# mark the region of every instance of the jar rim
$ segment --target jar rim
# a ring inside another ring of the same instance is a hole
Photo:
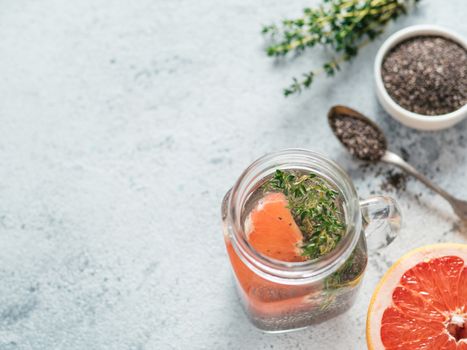
[[[238,255],[247,266],[260,276],[278,283],[300,284],[323,278],[337,270],[342,263],[350,256],[358,241],[362,226],[362,221],[357,193],[349,176],[338,164],[319,153],[305,149],[293,148],[267,154],[254,161],[240,176],[232,188],[227,203],[227,227],[229,231],[233,247]],[[263,255],[250,245],[243,228],[242,217],[243,208],[251,193],[251,188],[277,169],[297,169],[312,170],[332,182],[343,196],[346,210],[346,232],[343,238],[330,253],[316,259],[300,262],[285,262]]]

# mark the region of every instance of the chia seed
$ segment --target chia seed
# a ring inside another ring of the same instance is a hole
[[[381,185],[381,189],[387,191],[391,191],[394,189],[397,191],[401,191],[405,190],[407,185],[408,177],[406,174],[399,172],[394,171],[391,169],[384,174],[385,176],[384,180]]]
[[[379,130],[369,123],[351,116],[341,114],[343,115],[337,115],[330,119],[330,125],[334,133],[342,144],[346,147],[351,154],[362,160],[369,161],[377,161],[383,156],[386,150],[386,140]]]
[[[437,36],[419,36],[402,42],[393,48],[385,57],[382,66],[382,77],[385,88],[394,101],[407,110],[424,115],[433,116],[445,114],[455,111],[467,103],[467,51],[460,45],[448,39]]]

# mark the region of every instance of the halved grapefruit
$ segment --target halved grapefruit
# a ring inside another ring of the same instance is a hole
[[[368,348],[374,350],[467,350],[467,245],[446,243],[423,247],[410,252],[397,261],[388,271],[379,283],[370,302],[367,318],[367,327],[366,331]]]

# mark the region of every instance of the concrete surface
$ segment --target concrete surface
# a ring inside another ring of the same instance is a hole
[[[397,29],[416,23],[437,23],[467,34],[465,1],[422,1],[419,11],[389,27],[384,36],[369,46],[334,79],[319,79],[310,92],[285,100],[280,93],[291,77],[315,66],[322,56],[319,50],[279,65],[264,55],[260,25],[299,14],[302,7],[319,2],[302,0],[291,3],[280,0],[171,1],[153,0],[114,1],[106,0],[2,0],[0,14],[0,349],[340,349],[365,349],[365,315],[370,295],[380,276],[396,258],[409,249],[424,244],[443,241],[467,242],[445,202],[414,181],[408,182],[406,191],[382,190],[388,166],[365,169],[347,155],[330,133],[324,116],[331,105],[338,103],[351,105],[374,118],[386,130],[393,150],[407,149],[412,163],[448,190],[467,199],[467,121],[445,132],[419,132],[403,127],[383,113],[375,99],[372,80],[372,61],[382,40]],[[346,314],[324,324],[299,332],[280,335],[263,335],[248,323],[235,296],[221,233],[219,207],[222,196],[249,162],[267,152],[288,147],[302,147],[324,152],[349,171],[363,198],[371,193],[390,193],[398,198],[405,215],[405,225],[400,237],[391,247],[372,255],[358,303]]]

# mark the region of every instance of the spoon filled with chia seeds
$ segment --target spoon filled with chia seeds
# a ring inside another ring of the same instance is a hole
[[[353,156],[364,161],[376,162],[380,161],[395,165],[406,172],[419,180],[432,190],[440,195],[448,201],[456,214],[462,221],[467,222],[467,202],[456,198],[439,187],[396,154],[387,150],[387,143],[386,138],[382,130],[372,121],[360,113],[348,107],[338,105],[331,108],[328,114],[328,122],[334,134]]]

